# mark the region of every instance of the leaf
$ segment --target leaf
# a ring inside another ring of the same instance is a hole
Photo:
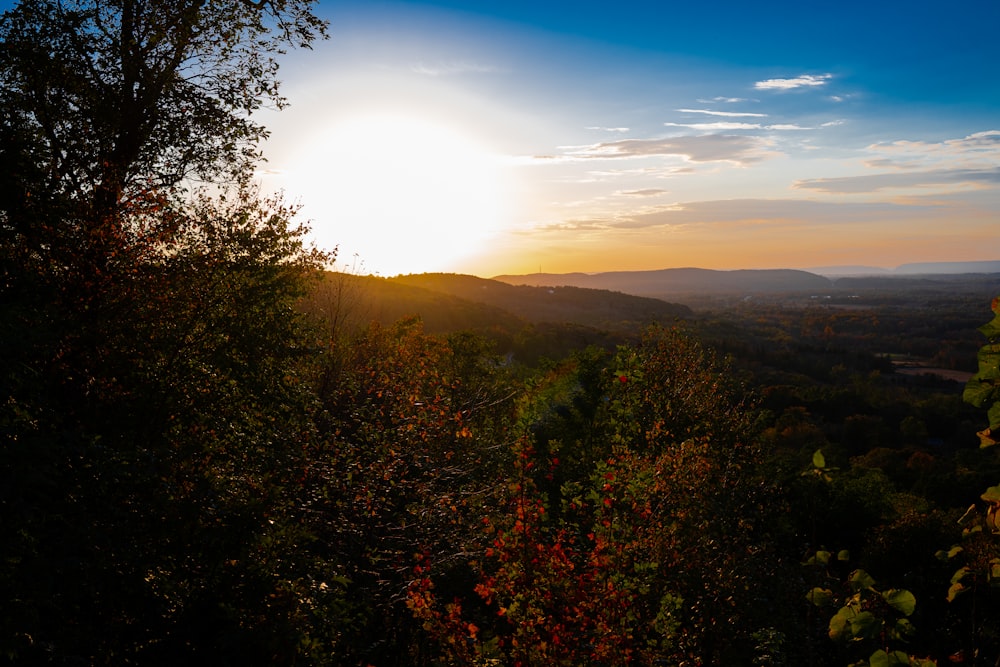
[[[893,638],[904,641],[915,635],[916,629],[908,619],[904,618],[899,618],[896,622],[895,626],[892,631]]]
[[[916,603],[915,597],[910,591],[902,589],[891,589],[882,593],[882,597],[890,606],[906,616],[910,616],[914,611]]]
[[[996,504],[1000,504],[1000,485],[996,485],[988,488],[980,497],[985,501]]]
[[[993,320],[977,328],[986,338],[992,340],[1000,336],[1000,313]]]
[[[1000,344],[990,344],[982,346],[977,354],[978,366],[978,371],[974,377],[982,381],[1000,379]]]
[[[881,628],[882,622],[870,612],[864,611],[859,613],[848,621],[850,626],[851,633],[855,638],[862,637],[870,638],[876,636]]]
[[[947,594],[946,599],[949,602],[953,602],[956,598],[967,590],[965,586],[958,581],[950,586]]]
[[[977,407],[983,407],[994,393],[995,388],[993,384],[981,381],[978,376],[974,376],[965,386],[962,396],[963,401]]]
[[[987,416],[989,421],[989,425],[990,429],[1000,431],[1000,399],[996,402],[994,402],[987,412]]]
[[[843,562],[850,561],[850,554],[848,550],[840,550],[837,555],[837,560]]]
[[[946,561],[951,559],[964,550],[963,547],[957,545],[946,551],[940,550],[935,553],[936,558],[942,561]]]
[[[825,458],[821,450],[816,450],[813,455],[812,461],[814,468],[821,469],[826,469],[826,463]]]
[[[912,664],[911,660],[909,655],[902,651],[894,651],[888,654],[886,651],[879,649],[872,654],[869,659],[869,663],[870,667],[893,667],[901,665],[908,666]]]
[[[805,597],[813,604],[818,607],[823,607],[829,605],[833,599],[833,592],[829,589],[825,589],[818,587],[814,587]]]
[[[820,550],[816,552],[815,561],[819,563],[824,565],[828,564],[831,555],[830,551]]]
[[[861,569],[858,569],[851,573],[848,581],[851,587],[852,591],[856,592],[872,588],[875,584],[875,581],[868,573]]]
[[[872,654],[869,659],[869,663],[870,667],[887,667],[893,663],[890,663],[888,654],[883,650],[879,649]]]
[[[828,635],[832,640],[847,640],[852,638],[849,627],[850,619],[857,613],[853,608],[844,606],[830,619]]]

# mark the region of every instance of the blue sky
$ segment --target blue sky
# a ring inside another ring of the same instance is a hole
[[[317,7],[330,22],[331,40],[284,58],[282,76],[290,108],[260,117],[272,130],[261,182],[300,203],[320,246],[339,246],[341,262],[384,275],[425,271],[456,271],[477,274],[622,270],[693,266],[723,269],[849,265],[894,266],[907,262],[1000,259],[1000,3],[995,0],[806,3],[688,2],[395,2],[324,0]]]
[[[331,41],[290,59],[285,74],[292,108],[275,118],[270,177],[293,197],[300,197],[323,245],[340,244],[341,256],[382,274],[450,269],[478,274],[620,270],[692,266],[722,269],[851,265],[894,266],[907,262],[996,259],[1000,254],[1000,49],[991,31],[1000,23],[1000,2],[979,0],[953,3],[643,3],[436,2],[424,3],[322,2],[321,11],[331,22]]]

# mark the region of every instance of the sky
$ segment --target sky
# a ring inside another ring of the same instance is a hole
[[[441,271],[480,275],[638,270],[693,266],[716,269],[821,267],[859,265],[891,268],[907,262],[1000,260],[1000,41],[994,38],[1000,7],[996,0],[806,3],[536,2],[319,2],[319,12],[330,21],[331,38],[310,52],[294,53],[283,66],[284,91],[292,106],[266,121],[272,131],[263,181],[301,204],[319,245],[338,248],[340,267],[381,275]]]
[[[1000,1],[844,0],[837,2],[598,2],[320,0],[317,12],[330,22],[330,40],[283,57],[280,77],[289,108],[259,115],[271,132],[260,173],[262,185],[299,204],[318,246],[338,249],[338,267],[378,275],[440,271],[480,275],[638,270],[694,266],[713,269],[798,268],[862,265],[890,268],[907,262],[1000,260]]]

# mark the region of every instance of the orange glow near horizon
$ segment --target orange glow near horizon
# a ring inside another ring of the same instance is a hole
[[[431,271],[479,275],[621,271],[689,267],[730,269],[862,266],[889,268],[914,262],[1000,260],[1000,127],[983,116],[962,117],[956,104],[944,115],[921,116],[905,104],[886,109],[859,77],[797,65],[775,70],[731,63],[679,61],[671,54],[632,53],[507,25],[481,24],[469,15],[431,14],[413,5],[411,14],[364,12],[342,20],[340,35],[310,54],[286,88],[291,107],[269,118],[267,189],[283,189],[311,223],[318,246],[339,249],[340,264],[383,276]]]

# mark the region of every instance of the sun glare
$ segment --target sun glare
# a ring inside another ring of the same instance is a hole
[[[324,246],[339,245],[341,259],[358,255],[366,271],[387,275],[415,272],[454,270],[462,259],[482,252],[487,241],[505,222],[503,175],[499,161],[481,142],[455,128],[416,116],[380,113],[361,115],[332,123],[292,160],[293,172],[289,174],[289,190],[301,194],[306,217],[311,218],[316,236]]]

